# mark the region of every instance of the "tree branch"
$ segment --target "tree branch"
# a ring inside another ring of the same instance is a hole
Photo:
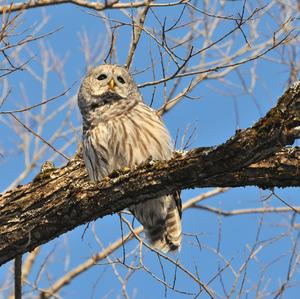
[[[59,169],[54,169],[41,174],[32,182],[0,195],[0,265],[74,228],[79,225],[119,211],[133,204],[147,200],[185,188],[225,186],[239,186],[254,185],[265,188],[295,186],[300,186],[300,148],[282,148],[293,143],[300,135],[300,81],[290,87],[280,98],[276,107],[272,108],[265,117],[259,120],[253,127],[238,132],[224,144],[213,148],[198,148],[185,153],[176,152],[171,160],[158,162],[149,161],[130,171],[125,170],[113,172],[109,177],[105,178],[99,183],[93,183],[89,181],[82,159],[78,155],[65,166]]]
[[[141,1],[125,3],[120,3],[119,0],[114,0],[110,2],[105,0],[103,4],[97,1],[73,0],[34,0],[22,3],[18,3],[0,6],[0,15],[6,12],[10,12],[21,11],[39,7],[64,4],[71,4],[82,7],[95,10],[100,11],[107,9],[129,9],[143,7],[149,5],[147,0],[145,1]],[[153,7],[157,7],[174,6],[183,4],[187,2],[186,0],[181,0],[181,1],[170,3],[151,3],[150,6]]]

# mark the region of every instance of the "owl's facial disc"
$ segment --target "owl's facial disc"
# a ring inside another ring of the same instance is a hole
[[[90,71],[86,78],[83,81],[80,89],[79,104],[81,110],[94,111],[98,108],[105,106],[109,106],[117,102],[124,100],[135,103],[137,101],[141,101],[142,99],[134,81],[126,69],[117,65],[100,65]]]
[[[117,66],[106,66],[104,65],[97,69],[95,69],[95,73],[92,75],[96,81],[94,85],[98,87],[93,90],[98,94],[94,94],[94,95],[102,98],[103,96],[107,101],[111,96],[111,100],[118,100],[122,98],[127,98],[130,84],[128,76],[125,74],[123,69]]]
[[[116,83],[115,76],[114,76],[105,72],[102,72],[101,74],[96,77],[97,81],[97,87],[98,87],[97,91],[94,95],[97,100],[97,101],[92,103],[91,108],[93,110],[99,107],[104,105],[108,105],[125,98],[122,93],[122,91],[119,87],[117,81]],[[120,84],[120,81],[124,82],[123,85],[125,81],[121,76],[117,76],[117,80],[118,80]]]

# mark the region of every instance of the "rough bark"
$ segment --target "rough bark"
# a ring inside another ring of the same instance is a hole
[[[82,161],[78,155],[65,166],[59,169],[51,169],[39,175],[33,182],[16,188],[0,196],[0,265],[74,228],[79,225],[119,211],[132,204],[150,199],[180,189],[200,187],[227,186],[239,186],[254,185],[265,188],[295,186],[300,186],[300,178],[299,174],[300,164],[300,151],[299,147],[289,148],[283,148],[287,145],[291,145],[300,134],[300,84],[298,81],[288,89],[279,100],[277,106],[270,110],[266,116],[258,121],[253,127],[238,132],[224,144],[213,148],[198,148],[185,153],[176,152],[170,161],[154,162],[150,161],[139,166],[133,170],[116,171],[99,183],[90,183]]]

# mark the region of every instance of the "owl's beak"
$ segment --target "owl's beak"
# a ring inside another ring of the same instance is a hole
[[[116,85],[115,81],[112,79],[108,82],[110,83],[108,84],[110,89],[113,90],[114,90],[114,88]]]

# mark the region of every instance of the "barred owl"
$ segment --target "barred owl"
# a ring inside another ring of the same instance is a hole
[[[78,103],[83,119],[83,152],[85,164],[90,178],[95,181],[100,180],[114,170],[124,168],[125,166],[132,167],[146,160],[150,157],[154,160],[166,160],[171,158],[172,151],[169,133],[159,117],[150,107],[143,103],[142,97],[133,79],[125,68],[117,65],[104,64],[92,69],[83,80],[78,95]],[[129,209],[139,221],[143,224],[147,238],[154,247],[164,252],[178,249],[181,241],[181,202],[178,195],[171,194],[131,206]]]

